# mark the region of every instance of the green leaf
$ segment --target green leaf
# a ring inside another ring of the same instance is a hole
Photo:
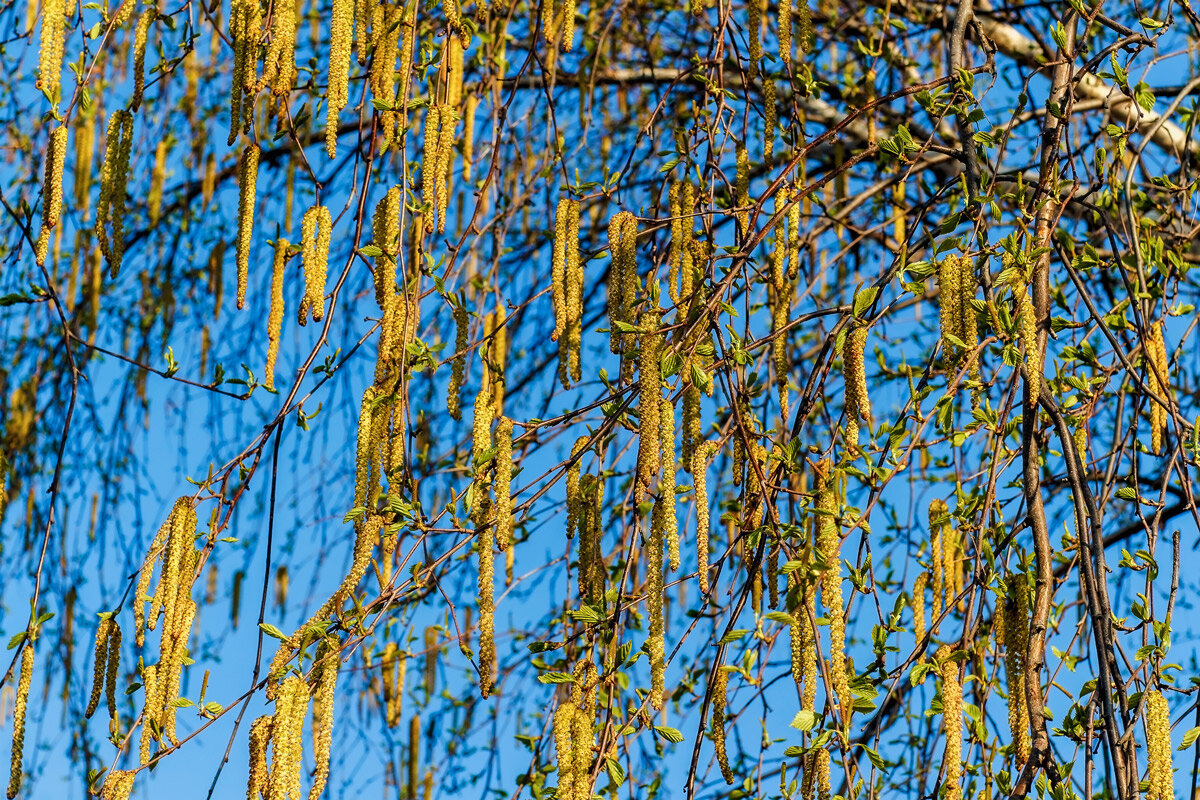
[[[611,757],[606,757],[605,762],[606,770],[611,780],[614,784],[619,785],[623,783],[625,779],[625,772],[621,764],[615,759]]]
[[[541,683],[546,684],[557,684],[574,683],[575,679],[573,675],[569,673],[550,671],[538,676],[537,680]]]
[[[808,731],[814,728],[818,719],[817,714],[810,710],[803,709],[797,712],[790,724],[790,726],[804,732]]]
[[[1186,732],[1177,750],[1182,751],[1191,747],[1200,736],[1200,727],[1193,727]]]
[[[267,635],[282,641],[286,640],[287,636],[278,628],[268,623],[259,623],[258,628]]]
[[[677,743],[682,742],[684,737],[680,731],[674,728],[665,726],[655,726],[654,728],[655,732],[672,743]]]
[[[726,634],[719,642],[720,645],[727,644],[740,639],[751,631],[747,629],[735,629]]]
[[[877,287],[865,287],[856,294],[854,301],[853,313],[855,317],[861,319],[874,302],[878,292]]]

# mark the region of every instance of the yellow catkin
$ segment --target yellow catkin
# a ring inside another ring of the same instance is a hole
[[[355,507],[366,507],[373,502],[374,495],[378,487],[378,474],[375,465],[379,449],[379,444],[376,438],[377,428],[375,421],[379,392],[373,384],[365,388],[361,401],[356,443],[356,476],[354,498]]]
[[[469,322],[468,311],[464,303],[460,301],[453,306],[453,314],[455,325],[455,337],[454,354],[451,366],[451,376],[447,391],[447,409],[452,419],[461,420],[461,390],[465,378],[466,366],[466,352],[469,341]]]
[[[911,600],[913,615],[914,634],[918,651],[917,663],[923,662],[923,641],[927,633],[925,594],[928,582],[928,572],[922,570],[915,579],[912,591]]]
[[[332,17],[330,27],[330,50],[328,74],[326,137],[326,149],[329,157],[333,158],[336,154],[338,131],[338,116],[348,102],[349,72],[355,13],[354,0],[335,0],[332,4]]]
[[[1028,643],[1030,620],[1026,579],[1022,573],[1008,577],[1003,604],[1003,623],[1009,718],[1012,741],[1018,764],[1025,764],[1030,756],[1031,744],[1024,668]]]
[[[382,310],[387,298],[395,293],[397,288],[397,267],[400,248],[400,217],[403,198],[400,186],[392,186],[376,206],[372,224],[374,244],[382,252],[375,258],[374,269],[374,279],[377,303]]]
[[[335,636],[328,634],[317,648],[312,678],[313,682],[312,692],[313,708],[312,735],[315,767],[309,800],[318,800],[324,791],[329,774],[336,686],[340,663],[340,640]]]
[[[122,631],[114,618],[108,635],[105,676],[105,694],[106,706],[110,719],[115,726],[118,712],[117,707],[116,684],[119,673],[122,638]]]
[[[828,800],[832,797],[831,764],[831,757],[829,751],[824,748],[819,748],[815,755],[815,765],[817,792],[819,800]]]
[[[494,495],[495,493],[496,535],[498,549],[505,551],[511,546],[514,524],[514,515],[511,484],[513,463],[512,447],[513,443],[513,420],[502,416],[497,420],[495,434],[496,446]]]
[[[285,308],[283,286],[290,244],[284,237],[276,240],[273,260],[269,315],[268,320],[268,347],[264,377],[265,386],[269,390],[275,390],[275,366],[278,354],[280,337]]]
[[[134,61],[133,72],[134,84],[129,106],[131,110],[136,112],[139,108],[143,98],[145,83],[145,59],[150,27],[157,17],[157,10],[153,8],[147,8],[140,17],[135,30],[134,41]]]
[[[1164,401],[1169,401],[1169,362],[1163,334],[1163,325],[1161,321],[1156,321],[1150,325],[1148,339],[1145,346],[1145,355],[1147,363],[1148,384],[1153,394]],[[1151,421],[1151,449],[1156,454],[1162,451],[1163,439],[1168,417],[1167,409],[1156,399],[1151,398],[1148,402]]]
[[[271,765],[269,770],[267,800],[300,800],[303,747],[303,725],[307,714],[310,697],[308,685],[299,675],[291,674],[282,682],[276,702],[271,741]]]
[[[151,224],[157,224],[161,216],[164,183],[166,179],[166,158],[169,151],[168,140],[162,139],[156,144],[154,165],[151,174],[151,180],[147,202],[148,208],[148,214]]]
[[[580,488],[581,465],[580,460],[582,455],[587,449],[590,437],[585,435],[577,439],[571,450],[571,458],[566,475],[566,484],[565,488],[567,517],[567,539],[573,539],[580,528],[580,521],[584,513]]]
[[[1042,370],[1041,355],[1037,340],[1037,321],[1030,294],[1028,272],[1024,269],[1018,267],[1012,269],[1012,276],[1010,285],[1016,301],[1016,317],[1018,325],[1018,331],[1025,357],[1025,370],[1031,401],[1036,405],[1042,381]],[[1006,258],[1006,265],[1010,261]]]
[[[1144,722],[1146,735],[1148,768],[1147,773],[1148,788],[1145,796],[1147,800],[1174,800],[1173,784],[1174,780],[1169,712],[1167,701],[1158,690],[1148,690],[1145,695],[1146,708]]]
[[[394,107],[392,129],[400,133],[393,137],[393,149],[399,151],[402,147],[404,136],[403,132],[408,123],[407,107],[412,70],[415,41],[417,0],[408,0],[405,5],[405,10],[401,30],[401,39],[399,49],[399,65],[395,73],[399,82]]]
[[[637,218],[629,212],[620,212],[611,219],[608,230],[608,240],[612,263],[607,290],[608,294],[608,310],[612,353],[623,353],[632,340],[630,335],[621,332],[621,324],[633,324],[633,307],[638,285],[636,254]]]
[[[943,722],[945,741],[943,756],[943,788],[942,797],[946,800],[961,800],[962,794],[961,782],[962,774],[962,727],[963,695],[959,675],[958,662],[949,658],[950,652],[944,645],[939,651],[938,657],[941,663],[943,714]]]
[[[135,771],[111,770],[106,776],[100,791],[101,800],[130,800],[135,780]]]
[[[653,708],[661,710],[664,704],[665,684],[665,624],[664,617],[665,587],[663,563],[664,534],[661,519],[656,519],[652,522],[646,548],[647,566],[647,598],[649,625],[647,646],[651,672],[651,686],[649,694],[649,702]]]
[[[269,88],[276,97],[285,97],[291,90],[296,79],[295,50],[296,36],[300,10],[296,0],[284,0],[275,6],[275,11],[272,16],[271,38],[268,45],[260,84],[264,88]]]
[[[761,39],[762,17],[762,0],[748,0],[747,20],[748,51],[751,73],[757,73],[762,56]]]
[[[558,203],[555,220],[555,232],[552,256],[551,295],[555,318],[555,327],[551,337],[552,341],[559,341],[565,334],[567,322],[567,311],[565,285],[567,250],[568,246],[567,237],[568,219],[572,202],[569,198],[563,198]],[[563,351],[560,344],[560,375],[564,373],[563,358]]]
[[[576,785],[577,776],[574,743],[574,722],[577,710],[575,704],[568,700],[560,704],[554,712],[553,731],[556,753],[558,779],[556,797],[566,800],[577,800]]]
[[[270,743],[274,721],[272,716],[264,715],[257,718],[251,725],[248,738],[249,762],[247,792],[247,800],[258,800],[267,793],[269,784],[268,747]]]
[[[142,671],[143,688],[145,695],[139,751],[139,763],[145,765],[149,763],[152,755],[152,744],[158,740],[157,730],[162,714],[162,699],[157,678],[158,672],[158,665],[148,665]]]
[[[23,781],[23,759],[26,715],[34,665],[34,649],[32,644],[27,641],[22,650],[18,683],[13,714],[13,731],[10,779],[7,790],[7,799],[13,800],[19,792]]]
[[[37,245],[36,259],[39,266],[45,263],[48,247],[50,231],[56,227],[62,210],[63,186],[63,177],[69,128],[65,125],[60,125],[51,133],[46,153],[43,198],[42,229]]]
[[[663,521],[665,538],[668,551],[669,566],[672,571],[679,571],[681,560],[675,495],[676,487],[675,424],[675,408],[670,398],[662,399],[660,414],[660,435],[662,474],[658,486],[658,504],[662,506],[661,516]]]
[[[85,712],[85,717],[90,718],[94,713],[98,705],[104,686],[108,648],[108,642],[114,622],[109,615],[101,619],[97,627],[95,642],[93,677],[90,697]]]
[[[577,201],[565,198],[559,204],[556,219],[556,231],[552,279],[555,285],[552,291],[555,306],[556,326],[552,338],[559,343],[559,377],[565,389],[581,378],[580,348],[581,344],[583,303],[582,298],[583,277],[579,248],[579,229],[580,207]]]
[[[864,350],[869,328],[866,324],[855,319],[851,324],[845,338],[842,352],[845,387],[845,407],[847,431],[847,443],[852,447],[857,447],[859,439],[859,420],[865,421],[869,429],[872,424],[870,402],[868,393],[864,359]]]
[[[660,312],[656,309],[646,309],[639,318],[639,326],[642,330],[638,360],[639,410],[639,435],[636,483],[634,498],[635,504],[640,505],[660,465],[661,456],[660,433],[660,421],[662,385],[661,358],[663,335],[659,332]]]
[[[238,228],[236,254],[237,266],[237,290],[236,305],[239,310],[244,308],[247,289],[249,264],[255,211],[257,175],[261,148],[253,142],[245,148],[240,159],[238,172],[239,194]]]
[[[415,798],[417,791],[420,759],[419,755],[421,728],[419,715],[414,714],[409,723],[408,774],[408,792],[407,797]]]
[[[448,178],[451,170],[458,116],[457,110],[448,104],[441,107],[435,174],[437,182],[436,186],[437,230],[439,234],[445,232],[450,192]]]
[[[235,0],[231,7],[229,26],[234,46],[234,59],[231,78],[230,115],[230,126],[227,144],[231,145],[236,141],[239,131],[249,133],[253,118],[254,103],[253,96],[258,88],[257,65],[257,52],[262,33],[262,9],[258,0]]]
[[[826,459],[818,465],[816,487],[817,534],[816,541],[819,559],[823,567],[821,578],[822,601],[830,627],[830,660],[831,682],[841,711],[843,724],[847,723],[852,704],[850,693],[845,648],[845,613],[842,588],[841,537],[836,517],[839,502],[837,486],[841,476]]]
[[[322,321],[324,313],[326,276],[331,234],[331,218],[327,207],[318,205],[310,208],[305,214],[302,220],[302,258],[305,281],[304,301],[300,307],[299,321],[301,325],[306,324],[309,313],[314,321]]]
[[[932,629],[936,633],[939,627],[938,619],[941,615],[944,605],[946,590],[945,556],[946,542],[945,531],[948,525],[949,511],[945,502],[936,498],[929,506],[929,518],[931,542],[931,565],[930,569],[933,601],[931,612],[932,616]]]
[[[124,221],[127,201],[126,188],[128,177],[133,124],[133,116],[128,110],[117,110],[110,119],[106,136],[106,153],[101,172],[101,187],[95,222],[95,233],[110,270],[110,277],[115,278],[119,272],[124,251]],[[111,237],[108,231],[111,225]]]
[[[736,213],[737,224],[743,238],[748,235],[749,213],[746,209],[750,205],[749,188],[749,161],[748,152],[744,144],[738,143],[735,148],[736,164],[734,204],[737,208],[742,209]]]
[[[66,26],[67,22],[67,0],[42,0],[42,23],[39,47],[39,63],[36,87],[50,99],[51,103],[57,105],[59,98]]]
[[[691,472],[693,480],[697,515],[697,526],[696,541],[698,565],[697,572],[699,588],[702,594],[708,595],[709,590],[708,572],[709,564],[709,555],[710,513],[707,486],[707,466],[709,458],[716,450],[716,444],[708,442],[700,442],[694,447]]]
[[[792,25],[792,0],[780,0],[778,7],[778,35],[779,55],[785,71],[790,64],[792,59],[792,40],[793,36]],[[801,0],[805,5],[808,0]]]
[[[493,667],[495,659],[494,622],[494,563],[495,533],[491,524],[484,524],[479,527],[476,543],[479,561],[477,585],[480,635],[479,664],[481,696],[486,699],[492,691],[493,675]],[[486,496],[482,501],[483,506],[487,505]]]
[[[729,762],[726,745],[726,714],[728,671],[723,667],[718,667],[715,674],[711,691],[712,715],[711,734],[718,763],[722,776],[726,783],[731,785],[736,781]]]
[[[594,664],[588,655],[577,661],[574,667],[570,704],[573,708],[570,724],[571,765],[574,777],[573,788],[576,796],[582,800],[592,797],[591,769],[593,748],[595,744],[596,690],[597,677]]]
[[[405,11],[400,3],[380,4],[368,4],[362,11],[373,14],[372,33],[374,54],[371,60],[370,85],[373,97],[377,105],[382,107],[379,113],[382,135],[386,146],[390,146],[396,132],[397,117],[394,111],[396,101],[395,88],[395,74],[397,53],[402,33],[401,17]],[[359,23],[365,22],[365,13]]]

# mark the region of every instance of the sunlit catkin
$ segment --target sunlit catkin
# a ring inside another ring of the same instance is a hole
[[[1002,607],[1007,685],[1009,723],[1018,764],[1025,764],[1030,756],[1031,745],[1025,677],[1025,663],[1030,624],[1027,586],[1024,574],[1016,574],[1009,577],[1006,583]]]
[[[142,672],[143,688],[145,696],[142,718],[142,727],[140,736],[139,755],[139,763],[144,765],[150,762],[153,744],[158,740],[158,734],[156,730],[160,725],[162,714],[162,697],[158,681],[158,665],[150,665],[143,668]]]
[[[574,722],[577,710],[575,704],[568,700],[560,704],[554,712],[553,731],[556,753],[558,781],[556,791],[556,797],[566,800],[578,800],[575,788],[577,777],[574,743]]]
[[[271,738],[274,719],[269,715],[258,716],[251,725],[248,737],[249,763],[247,793],[247,800],[257,800],[267,794],[269,783],[268,748]]]
[[[23,781],[23,759],[26,715],[34,665],[34,649],[32,644],[26,641],[21,653],[20,669],[13,714],[13,731],[10,779],[7,790],[7,800],[13,800],[19,792]]]
[[[707,595],[709,591],[708,571],[709,567],[709,552],[710,514],[707,484],[707,462],[716,449],[716,444],[708,442],[700,442],[694,447],[691,471],[693,480],[697,517],[697,525],[696,540],[698,567],[697,571],[698,583],[701,593]]]
[[[580,207],[578,201],[566,199],[560,201],[556,218],[556,231],[554,257],[554,266],[556,327],[553,337],[559,343],[559,375],[563,386],[569,388],[572,381],[578,381],[581,377],[582,293],[583,279],[579,248],[579,221]]]
[[[928,582],[928,572],[922,570],[914,581],[911,597],[913,616],[914,634],[918,651],[917,662],[923,662],[923,641],[927,633],[925,594]]]
[[[295,50],[298,18],[301,11],[296,0],[283,0],[276,5],[272,18],[271,36],[266,52],[261,80],[262,87],[267,88],[277,97],[285,97],[291,90],[296,79]]]
[[[132,95],[129,104],[129,108],[136,112],[139,108],[143,98],[145,83],[145,61],[149,30],[158,15],[156,8],[147,8],[142,14],[135,29],[134,40],[134,60],[133,73],[134,83]]]
[[[318,800],[324,791],[329,774],[330,757],[337,678],[340,666],[340,641],[335,635],[327,635],[317,649],[312,678],[312,691],[313,709],[312,732],[315,770],[308,800]]]
[[[747,209],[750,204],[749,191],[749,159],[747,150],[744,144],[738,143],[735,149],[736,160],[735,191],[734,204],[740,210],[736,212],[736,219],[739,231],[744,239],[748,234],[749,214]]]
[[[852,705],[846,664],[845,641],[845,612],[842,588],[841,537],[837,520],[839,497],[837,488],[841,478],[839,471],[833,469],[829,461],[825,460],[818,465],[816,472],[816,520],[817,530],[816,543],[819,560],[822,566],[821,583],[821,596],[830,628],[830,659],[831,683],[837,697],[844,724],[848,723],[848,716]]]
[[[491,694],[493,678],[493,666],[496,658],[494,634],[494,560],[495,534],[491,523],[486,523],[479,526],[476,542],[478,554],[478,574],[477,587],[480,635],[479,660],[480,686],[481,696],[486,699]],[[487,503],[486,497],[481,502],[485,507]]]
[[[860,420],[871,426],[871,409],[867,386],[864,358],[865,344],[869,328],[865,323],[855,320],[851,324],[845,338],[842,352],[845,387],[845,407],[848,443],[852,448],[858,445]]]
[[[303,750],[303,727],[307,714],[310,697],[308,684],[299,675],[290,674],[283,681],[276,699],[271,741],[271,765],[269,770],[267,800],[300,800]]]
[[[42,229],[37,248],[37,263],[40,267],[45,263],[49,240],[49,232],[56,227],[62,210],[63,186],[63,177],[69,128],[65,125],[60,125],[51,133],[46,153],[43,198]]]
[[[330,49],[328,75],[326,134],[326,150],[329,157],[333,158],[336,154],[338,131],[338,116],[348,101],[349,73],[355,11],[354,0],[335,0],[332,4],[332,17],[330,25]]]
[[[135,772],[131,770],[110,770],[106,776],[99,794],[101,800],[130,800],[135,780]]]
[[[36,87],[49,98],[52,104],[57,105],[59,97],[67,17],[66,0],[42,0],[42,23],[39,47],[39,63]]]
[[[1150,324],[1149,333],[1145,346],[1145,356],[1147,364],[1148,384],[1154,396],[1148,400],[1151,423],[1151,448],[1154,453],[1162,452],[1163,437],[1166,427],[1168,415],[1167,410],[1162,403],[1169,402],[1169,363],[1163,333],[1163,325],[1160,320]]]
[[[115,278],[119,272],[124,252],[124,225],[127,200],[126,193],[133,126],[133,116],[129,111],[121,109],[113,113],[107,129],[106,140],[106,153],[101,172],[101,188],[97,206],[94,230],[102,252],[109,266],[110,276]]]
[[[728,672],[723,666],[719,666],[714,674],[711,692],[711,734],[718,763],[722,776],[726,783],[731,785],[736,781],[730,765],[726,745],[726,716]]]
[[[1024,363],[1029,395],[1032,403],[1036,406],[1042,380],[1042,370],[1041,355],[1037,339],[1037,324],[1036,315],[1030,294],[1028,270],[1017,267],[1012,270],[1011,288],[1016,301],[1016,318],[1018,325],[1018,332],[1024,352]]]
[[[665,630],[664,617],[665,587],[663,563],[664,527],[660,519],[652,522],[646,546],[647,570],[648,637],[647,648],[650,661],[651,681],[649,700],[652,707],[659,710],[663,709],[665,689]],[[643,416],[643,427],[647,422]]]
[[[310,208],[305,214],[302,220],[302,259],[305,282],[304,302],[301,306],[299,320],[301,325],[305,325],[310,311],[313,321],[322,321],[324,314],[326,276],[331,234],[331,218],[327,207],[318,205]]]
[[[660,416],[660,437],[662,473],[659,481],[657,504],[662,506],[661,516],[668,553],[669,566],[672,571],[678,571],[680,567],[680,549],[675,494],[676,486],[675,429],[675,406],[669,398],[664,398],[661,403]]]
[[[374,279],[376,303],[382,310],[387,299],[397,291],[397,266],[400,247],[400,234],[399,225],[402,201],[402,192],[399,186],[392,186],[376,206],[372,221],[373,244],[381,251],[374,259]]]
[[[1147,773],[1148,788],[1145,796],[1147,800],[1174,800],[1173,784],[1174,780],[1169,713],[1167,702],[1159,690],[1148,690],[1145,694],[1145,711],[1144,724],[1146,735],[1148,768]]]
[[[116,685],[119,672],[122,640],[122,633],[119,625],[114,618],[108,635],[105,676],[105,692],[106,707],[110,719],[115,726],[118,712],[117,707]]]
[[[85,714],[85,718],[90,718],[94,713],[98,705],[104,686],[108,649],[108,642],[114,623],[111,616],[106,616],[100,620],[97,628],[95,641],[93,677],[91,691]]]
[[[962,727],[963,695],[959,675],[958,662],[950,658],[950,649],[944,646],[938,652],[942,679],[943,721],[945,740],[943,755],[943,784],[942,799],[947,800],[960,800],[962,796],[961,782],[962,774]]]
[[[636,255],[637,219],[631,212],[620,212],[611,219],[608,230],[608,240],[612,263],[607,290],[608,296],[608,311],[612,353],[624,353],[631,339],[630,335],[622,332],[621,326],[633,324],[633,308],[638,286]]]
[[[243,151],[238,167],[239,200],[237,246],[236,250],[237,268],[237,292],[236,305],[239,310],[244,309],[248,280],[248,273],[255,211],[257,175],[261,149],[256,143],[250,143]]]
[[[513,420],[502,416],[497,420],[495,434],[496,445],[494,490],[495,498],[496,532],[497,547],[503,551],[511,547],[514,525],[514,514],[511,490],[513,459],[512,449],[513,445]]]
[[[634,498],[636,505],[641,503],[659,467],[660,457],[660,409],[662,389],[661,354],[664,339],[659,330],[660,314],[657,309],[647,309],[640,317],[639,326],[642,330],[638,360],[639,378],[639,435],[636,483]]]
[[[460,301],[453,306],[453,315],[455,326],[455,335],[454,354],[451,364],[451,376],[447,389],[447,410],[453,420],[461,420],[461,393],[466,371],[466,352],[469,341],[469,322],[468,311],[464,303]]]

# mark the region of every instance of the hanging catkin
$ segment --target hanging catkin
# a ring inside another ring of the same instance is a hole
[[[340,664],[340,639],[331,634],[323,638],[317,650],[311,678],[313,710],[312,732],[315,767],[309,800],[318,800],[323,793],[329,776],[330,756],[337,680]]]
[[[372,14],[371,33],[371,47],[372,53],[369,82],[374,102],[379,111],[384,147],[390,147],[396,132],[395,95],[396,63],[402,30],[403,5],[398,2],[367,3],[359,8],[359,26],[365,25],[367,14]],[[360,39],[360,60],[364,49]]]
[[[1003,269],[1011,275],[1009,284],[1016,302],[1016,318],[1018,325],[1018,333],[1024,352],[1024,361],[1026,377],[1031,403],[1036,405],[1040,390],[1042,378],[1042,370],[1041,355],[1037,339],[1037,321],[1030,294],[1028,270],[1014,264],[1012,257],[1006,253],[1002,259]]]
[[[32,643],[26,641],[21,654],[20,669],[13,714],[13,731],[10,779],[7,790],[7,800],[13,800],[19,792],[23,781],[23,761],[26,715],[34,665],[34,649]]]
[[[568,700],[561,703],[554,712],[553,728],[557,765],[557,778],[556,797],[565,800],[578,800],[576,789],[577,774],[574,741],[574,723],[577,709],[574,703]]]
[[[85,717],[90,719],[98,706],[99,700],[104,687],[108,649],[108,643],[114,624],[112,616],[105,616],[100,621],[97,627],[95,643],[93,678],[90,697],[85,712]]]
[[[494,493],[495,497],[496,534],[497,546],[501,551],[507,551],[511,544],[514,526],[514,512],[511,491],[512,470],[513,422],[510,418],[502,416],[497,420],[495,434],[496,444]]]
[[[308,685],[299,675],[291,674],[284,678],[275,701],[275,709],[271,739],[271,762],[268,778],[267,800],[300,800],[303,751],[303,727],[307,714],[310,698]]]
[[[400,218],[402,202],[402,189],[398,186],[392,186],[376,206],[372,221],[373,244],[381,251],[374,259],[374,281],[376,302],[380,309],[384,308],[387,298],[394,294],[397,288],[397,267],[400,248]]]
[[[251,143],[244,150],[240,159],[238,172],[239,196],[238,229],[236,253],[237,267],[237,288],[236,307],[240,310],[244,308],[248,281],[248,273],[255,211],[257,175],[261,149],[257,143]]]
[[[842,590],[841,539],[837,517],[839,501],[838,486],[841,480],[840,472],[833,469],[829,460],[824,460],[816,467],[816,520],[817,530],[816,543],[819,562],[821,566],[821,596],[830,628],[830,658],[831,684],[838,701],[843,724],[848,724],[852,703],[846,666],[845,639],[845,613]]]
[[[269,785],[269,768],[267,758],[267,753],[272,734],[274,718],[268,714],[257,718],[251,725],[248,737],[249,760],[247,800],[258,800],[260,796],[266,796]]]
[[[726,745],[726,716],[728,672],[723,666],[718,666],[715,673],[711,690],[711,700],[712,716],[711,733],[718,763],[722,776],[726,783],[731,785],[736,781],[730,765]]]
[[[134,60],[133,73],[134,83],[132,95],[128,106],[131,111],[138,111],[143,98],[145,83],[145,59],[150,26],[157,19],[157,10],[153,8],[147,8],[142,14],[135,29],[134,44]]]
[[[1147,773],[1148,788],[1145,796],[1147,800],[1174,800],[1173,784],[1174,778],[1170,732],[1169,710],[1166,700],[1159,690],[1148,690],[1145,694],[1146,707],[1144,721],[1146,735],[1148,768]]]
[[[42,0],[42,23],[39,47],[39,62],[36,88],[49,98],[52,104],[57,105],[59,98],[66,26],[67,22],[67,0]],[[73,0],[69,5],[74,6]]]
[[[234,60],[231,77],[230,112],[230,124],[227,144],[232,145],[236,140],[239,132],[248,132],[253,114],[253,105],[252,95],[257,91],[257,49],[261,36],[262,12],[259,0],[234,0],[231,7],[229,22],[229,29],[234,48]],[[122,3],[129,6],[134,4]]]
[[[639,318],[639,326],[642,330],[638,360],[639,376],[639,435],[636,483],[634,498],[635,505],[640,505],[659,467],[660,457],[660,408],[662,389],[661,355],[663,337],[659,330],[660,314],[657,309],[646,309]]]
[[[270,306],[268,321],[268,348],[264,373],[265,386],[269,391],[275,388],[274,375],[279,346],[282,323],[285,313],[283,286],[290,243],[284,238],[279,238],[275,244],[271,283]]]
[[[556,324],[552,339],[559,344],[559,376],[564,388],[569,388],[572,382],[581,379],[581,363],[580,352],[582,328],[582,268],[579,251],[579,221],[580,207],[577,201],[567,198],[559,202],[556,217],[556,231],[552,264],[552,298],[554,302]]]
[[[859,439],[859,421],[861,420],[871,427],[871,410],[865,371],[864,354],[865,344],[869,328],[867,324],[856,319],[852,320],[844,341],[842,353],[845,388],[846,440],[850,447],[857,447]]]
[[[295,48],[298,22],[301,9],[296,0],[280,0],[276,3],[272,18],[271,37],[266,52],[260,87],[269,89],[275,97],[286,97],[292,89],[296,79]]]
[[[305,214],[302,220],[302,259],[305,282],[304,298],[299,311],[299,324],[306,325],[310,311],[313,321],[321,321],[324,313],[326,273],[331,237],[331,218],[328,209],[323,206],[317,205],[310,208]]]
[[[612,353],[625,353],[633,337],[621,331],[621,326],[633,324],[633,308],[639,283],[636,260],[637,219],[632,213],[622,211],[611,219],[608,230],[608,240],[612,263],[607,290],[608,296],[608,310]]]
[[[1028,644],[1030,621],[1026,577],[1022,574],[1013,574],[1007,579],[1003,601],[1003,624],[1009,719],[1012,740],[1018,764],[1024,765],[1030,757],[1031,743],[1025,677],[1025,661]]]
[[[697,572],[699,588],[702,594],[707,595],[709,591],[708,573],[709,565],[709,537],[710,515],[706,473],[708,461],[717,449],[717,444],[705,441],[697,443],[693,451],[691,472],[693,478],[697,516],[697,528],[696,541],[698,565]]]
[[[62,209],[63,187],[63,176],[68,136],[68,129],[66,125],[60,125],[51,133],[46,153],[43,198],[42,229],[36,248],[36,262],[40,267],[45,263],[49,242],[49,234],[57,225]]]
[[[348,102],[349,71],[354,27],[355,7],[354,0],[333,0],[330,28],[330,50],[328,75],[326,134],[326,150],[329,157],[333,158],[336,154],[338,131],[338,116]]]
[[[735,217],[742,239],[748,236],[749,215],[748,208],[750,204],[749,189],[749,159],[747,150],[744,144],[738,143],[735,147],[736,166],[734,203],[738,210]],[[753,4],[758,0],[751,0]]]
[[[107,773],[99,794],[101,800],[129,800],[133,791],[136,772],[129,770],[112,770]]]
[[[647,569],[647,599],[649,624],[647,648],[650,661],[651,677],[651,687],[649,693],[649,701],[652,707],[659,710],[663,709],[665,688],[665,630],[664,617],[665,587],[663,563],[664,527],[661,520],[653,520],[646,547]],[[643,415],[642,426],[647,424]]]
[[[451,370],[451,376],[447,390],[447,410],[453,420],[461,420],[461,390],[464,382],[466,369],[466,355],[469,339],[469,326],[468,311],[461,298],[453,305],[453,316],[455,324],[455,339],[454,350],[455,354],[452,359]]]
[[[668,397],[661,401],[660,420],[660,437],[662,474],[659,481],[656,507],[661,506],[660,516],[662,523],[669,556],[669,566],[672,571],[678,571],[680,567],[680,552],[675,493],[676,489],[675,426],[675,406]]]
[[[1150,325],[1149,334],[1145,346],[1145,358],[1147,363],[1148,385],[1155,396],[1148,400],[1151,422],[1152,443],[1151,448],[1154,453],[1161,453],[1168,416],[1167,410],[1160,400],[1167,402],[1169,398],[1169,362],[1163,334],[1163,322],[1157,321]]]
[[[945,741],[943,756],[943,784],[942,797],[946,800],[961,800],[962,794],[961,782],[962,772],[962,722],[963,700],[962,687],[958,676],[958,662],[950,658],[950,649],[944,646],[939,649],[938,658],[941,666],[943,711],[943,722]]]
[[[110,277],[114,278],[118,275],[124,251],[124,220],[127,200],[126,195],[133,125],[133,116],[128,110],[118,110],[111,116],[106,135],[106,153],[101,172],[101,186],[95,221],[95,233],[110,270]],[[111,225],[111,237],[108,229]]]
[[[477,582],[480,638],[479,657],[480,688],[481,696],[486,699],[491,692],[493,681],[493,667],[496,655],[494,637],[494,559],[495,537],[494,527],[489,520],[477,525],[478,529],[476,540],[479,561]],[[477,501],[486,509],[487,499],[486,495]]]

